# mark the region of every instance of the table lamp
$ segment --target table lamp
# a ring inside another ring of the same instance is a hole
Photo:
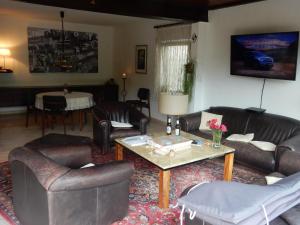
[[[3,58],[3,67],[0,67],[0,72],[12,72],[12,70],[6,68],[5,61],[5,57],[10,56],[11,54],[10,50],[6,48],[0,48],[0,56],[4,57]]]
[[[168,119],[168,121],[170,120],[170,116],[176,116],[182,115],[187,113],[188,111],[188,95],[180,94],[177,93],[177,94],[162,92],[164,93],[161,93],[160,92],[158,109],[160,113],[167,115]],[[177,117],[177,121],[179,118]]]

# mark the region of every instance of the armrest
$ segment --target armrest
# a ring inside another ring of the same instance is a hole
[[[105,153],[109,151],[110,141],[109,134],[110,136],[111,128],[111,122],[105,118],[101,112],[96,112],[97,109],[93,111],[93,138],[95,143],[99,146],[100,146],[102,153]]]
[[[300,135],[295,135],[297,136],[294,136],[281,143],[277,146],[277,151],[283,151],[287,150],[294,151],[298,151],[300,154]]]
[[[30,169],[34,175],[43,187],[47,190],[51,185],[54,182],[60,177],[72,169],[63,166],[56,163],[52,160],[48,158],[43,156],[40,152],[29,149],[25,147],[20,147],[22,148],[17,148],[13,150],[9,153],[9,162],[13,172],[15,163],[16,162],[20,162]],[[18,173],[24,173],[23,169],[22,171],[15,171]]]
[[[276,149],[276,171],[280,172],[286,175],[289,175],[294,173],[298,171],[300,171],[300,135],[298,134],[287,140],[279,144]]]
[[[197,113],[188,114],[180,117],[180,124],[183,131],[187,132],[195,130],[198,130],[200,125],[201,119],[201,112],[195,112]]]
[[[149,123],[149,119],[141,112],[137,110],[134,108],[133,107],[130,111],[129,119],[131,124],[138,128],[141,132],[143,134],[145,134],[147,131],[147,124]]]
[[[62,176],[53,183],[50,188],[51,191],[64,191],[84,189],[102,186],[121,182],[125,180],[129,180],[133,173],[134,169],[133,164],[127,161],[115,161],[112,162],[87,168],[74,170],[70,170],[69,172]]]

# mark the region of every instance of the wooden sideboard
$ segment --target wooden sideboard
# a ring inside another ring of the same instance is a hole
[[[31,87],[0,87],[0,107],[28,106],[34,104],[36,94],[41,92],[56,91],[62,91],[64,88],[64,86],[33,86]],[[92,93],[94,97],[95,102],[106,101],[118,101],[119,97],[119,91],[118,85],[69,85],[68,90],[72,91],[87,92]]]

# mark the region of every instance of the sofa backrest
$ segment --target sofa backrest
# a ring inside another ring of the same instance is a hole
[[[102,118],[103,117],[107,120],[121,122],[128,123],[129,121],[130,108],[126,103],[120,102],[104,102],[100,104],[94,109],[94,113],[95,111],[96,115],[101,114],[103,114]]]
[[[246,129],[249,118],[249,112],[243,109],[231,107],[210,107],[207,111],[211,113],[222,115],[223,115],[222,123],[226,125],[229,131],[225,133],[225,136],[228,136],[232,134],[244,134]]]
[[[267,113],[250,113],[249,122],[245,133],[254,133],[254,140],[261,141],[266,141],[271,142],[275,144],[278,144],[286,140],[300,132],[300,121],[290,118],[278,115]]]

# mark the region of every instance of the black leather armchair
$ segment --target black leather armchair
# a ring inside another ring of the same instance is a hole
[[[99,105],[94,108],[93,130],[93,134],[94,142],[101,148],[102,154],[109,152],[113,143],[114,139],[119,138],[138,135],[146,134],[149,120],[146,116],[135,108],[125,103],[119,102],[106,102]],[[132,124],[134,126],[131,128],[115,128],[111,126],[111,121],[123,122]]]
[[[128,204],[129,182],[134,170],[133,165],[125,161],[117,161],[82,169],[78,169],[81,165],[91,162],[91,148],[86,145],[78,145],[74,146],[49,148],[34,150],[24,147],[14,149],[9,155],[9,159],[12,173],[13,189],[13,201],[15,213],[22,225],[81,225],[85,224],[94,225],[107,225],[123,218],[128,213]]]

